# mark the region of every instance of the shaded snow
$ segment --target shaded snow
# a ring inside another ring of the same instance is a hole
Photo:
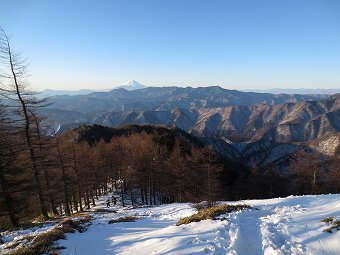
[[[111,212],[97,213],[93,212],[94,220],[86,232],[67,234],[67,240],[61,240],[58,244],[67,248],[60,253],[66,255],[80,254],[85,255],[104,254],[208,254],[255,255],[259,254],[272,255],[339,254],[340,246],[340,231],[334,230],[332,234],[321,231],[329,226],[319,221],[325,217],[334,216],[340,219],[340,195],[330,195],[307,196],[280,198],[264,200],[248,200],[228,203],[234,204],[245,203],[250,205],[255,209],[249,209],[221,216],[219,220],[208,220],[175,227],[176,222],[181,218],[196,212],[188,203],[164,205],[157,207],[129,208],[122,208],[120,204],[112,208],[118,213]],[[108,220],[121,218],[125,216],[135,216],[139,218],[134,222],[108,224]],[[23,236],[23,232],[19,231],[5,234],[5,241]],[[93,210],[106,207],[107,196],[101,198]],[[46,226],[38,231],[44,231],[50,226]]]
[[[116,214],[105,214],[101,216],[97,216],[93,226],[86,232],[82,234],[77,233],[69,235],[67,240],[63,241],[59,244],[68,248],[61,253],[67,255],[75,254],[75,249],[80,254],[213,254],[225,254],[254,255],[259,254],[274,255],[293,254],[297,255],[308,254],[339,254],[340,246],[340,230],[330,234],[321,231],[328,226],[319,221],[328,216],[340,217],[340,195],[325,195],[321,196],[312,196],[292,197],[264,200],[258,200],[240,201],[251,205],[257,209],[236,212],[226,215],[227,220],[208,220],[175,227],[176,220],[195,212],[188,204],[174,204],[157,207],[126,210],[121,210]],[[124,215],[133,215],[141,218],[135,222],[107,224],[109,219],[118,218]],[[234,204],[241,202],[230,202]]]
[[[50,223],[46,224],[41,225],[43,226],[38,226],[26,229],[21,229],[9,231],[7,231],[0,233],[1,240],[5,243],[0,245],[0,254],[7,254],[11,252],[11,250],[7,249],[9,247],[15,243],[20,243],[19,247],[24,244],[28,244],[30,243],[29,239],[26,238],[30,237],[34,237],[39,234],[44,233],[50,230],[58,224],[56,223]]]

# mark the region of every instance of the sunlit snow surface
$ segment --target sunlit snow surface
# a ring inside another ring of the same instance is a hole
[[[196,211],[188,204],[173,204],[156,207],[148,207],[135,209],[123,208],[119,205],[110,208],[118,213],[93,213],[94,219],[86,232],[67,234],[67,240],[59,240],[58,246],[67,248],[60,251],[62,255],[141,254],[230,254],[249,255],[264,254],[268,255],[309,254],[340,254],[340,230],[335,230],[331,233],[322,232],[328,225],[319,221],[328,216],[340,217],[340,195],[321,195],[319,196],[306,196],[281,198],[264,200],[250,200],[234,202],[229,202],[234,204],[245,203],[250,205],[257,209],[241,211],[222,216],[222,220],[209,220],[176,227],[176,222],[181,218],[192,214]],[[42,228],[36,228],[2,233],[5,244],[0,245],[0,253],[4,254],[9,251],[3,248],[12,240],[19,239],[27,235],[34,235],[40,232],[45,232],[56,224],[47,224]],[[108,224],[109,220],[131,215],[140,218],[134,222]],[[102,197],[97,203],[97,207],[92,210],[106,207],[106,197]]]
[[[177,220],[185,216],[191,215],[195,211],[187,204],[174,204],[158,207],[127,210],[120,210],[116,213],[97,215],[93,224],[86,232],[81,234],[77,233],[68,235],[68,239],[59,243],[67,248],[61,252],[65,255],[83,254],[81,255],[94,254],[238,254],[242,255],[271,254],[339,254],[340,250],[340,230],[329,233],[322,232],[328,225],[319,221],[328,216],[335,216],[340,218],[340,195],[315,196],[292,197],[264,200],[257,200],[241,201],[257,208],[259,210],[249,210],[231,213],[226,220],[209,220],[176,227],[175,224]],[[108,224],[108,220],[127,215],[133,215],[141,218],[135,222]]]

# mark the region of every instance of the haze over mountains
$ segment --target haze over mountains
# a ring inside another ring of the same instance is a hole
[[[296,150],[301,143],[309,143],[316,140],[321,141],[338,135],[340,131],[340,93],[332,96],[316,94],[278,94],[247,92],[224,89],[218,86],[197,88],[185,87],[146,87],[135,81],[131,81],[121,87],[105,92],[94,92],[84,95],[57,95],[50,98],[51,106],[42,110],[44,114],[52,119],[61,132],[83,124],[97,124],[112,127],[117,127],[130,124],[151,124],[177,127],[211,144],[230,159],[238,159],[250,164],[261,162],[265,164],[288,156]],[[339,146],[336,141],[335,147]],[[333,154],[337,151],[333,149]]]
[[[84,95],[89,94],[93,92],[108,92],[112,90],[117,89],[123,88],[130,91],[139,89],[148,88],[144,85],[135,80],[131,80],[123,84],[110,89],[98,90],[85,89],[77,90],[57,90],[47,89],[40,92],[41,97],[42,96],[68,95],[74,96],[72,95]],[[321,95],[330,95],[340,93],[340,89],[315,88],[302,88],[292,89],[275,88],[271,89],[244,89],[239,91],[248,92],[264,93],[279,94],[303,94],[314,95],[316,94]]]
[[[323,94],[330,95],[338,93],[340,93],[340,89],[317,88],[304,88],[290,89],[278,88],[274,88],[272,89],[255,89],[243,90],[245,91],[263,93],[282,94]]]
[[[142,89],[132,89],[128,90],[121,88],[116,89],[106,92],[93,92],[89,94],[76,96],[60,95],[53,97],[49,100],[53,103],[53,108],[75,111],[82,113],[87,113],[107,110],[114,111],[137,110],[169,110],[175,108],[180,108],[187,109],[195,107],[203,107],[207,108],[216,107],[221,107],[235,105],[248,105],[261,103],[272,104],[277,104],[289,102],[296,102],[306,100],[318,100],[326,97],[326,95],[295,95],[283,94],[277,95],[266,93],[243,92],[241,91],[224,89],[217,86],[201,87],[197,88],[187,87],[149,87]]]
[[[40,96],[47,97],[59,95],[67,95],[71,96],[78,95],[86,95],[94,92],[107,92],[111,90],[113,90],[111,89],[102,90],[96,91],[98,90],[83,89],[74,91],[72,90],[58,90],[46,89],[46,90],[39,92]],[[139,89],[146,88],[146,86],[134,80],[131,80],[127,82],[112,89],[117,89],[118,89],[122,88],[128,90],[134,90]]]

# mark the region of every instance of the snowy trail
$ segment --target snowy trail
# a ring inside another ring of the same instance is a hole
[[[234,219],[231,220],[232,224],[237,228],[237,232],[236,239],[234,243],[230,248],[232,253],[239,254],[249,254],[258,255],[262,254],[262,239],[261,226],[260,228],[261,222],[261,217],[267,214],[267,211],[253,210],[246,210],[248,211],[239,212],[234,215]]]
[[[67,248],[61,251],[62,255],[115,254],[133,254],[148,255],[153,254],[182,255],[186,254],[243,255],[312,255],[317,254],[334,255],[339,254],[340,246],[340,230],[330,234],[321,231],[327,226],[319,220],[329,216],[340,218],[340,195],[324,195],[322,196],[312,196],[292,197],[262,200],[252,200],[230,203],[245,203],[257,208],[233,213],[226,215],[227,220],[208,220],[175,227],[176,220],[194,213],[194,209],[187,204],[173,204],[154,207],[125,210],[118,208],[118,213],[95,214],[95,219],[92,226],[84,234],[77,233],[68,235],[68,240],[60,241],[60,245]],[[135,216],[139,218],[136,222],[108,224],[108,220],[118,218],[124,216]]]
[[[268,206],[262,207],[264,211],[265,207],[273,213],[262,218],[261,229],[262,236],[263,254],[268,255],[280,255],[284,254],[299,255],[303,255],[307,254],[307,253],[303,245],[296,241],[294,237],[288,232],[288,227],[287,227],[290,223],[293,216],[297,216],[301,212],[299,204],[298,206],[284,206],[280,207]]]
[[[58,247],[66,247],[60,251],[62,255],[89,255],[136,254],[145,255],[156,254],[179,255],[190,254],[225,255],[256,255],[260,254],[269,255],[340,255],[340,231],[334,229],[331,234],[322,231],[330,226],[320,220],[332,216],[340,220],[340,194],[332,195],[307,196],[280,198],[264,200],[253,200],[226,202],[232,204],[247,204],[257,209],[249,209],[220,216],[221,220],[207,220],[179,226],[174,225],[179,219],[194,214],[195,210],[188,203],[163,205],[158,207],[124,208],[119,204],[109,209],[118,211],[112,212],[106,211],[106,200],[109,196],[100,198],[96,206],[91,213],[94,218],[86,233],[67,233],[67,239],[58,241]],[[13,251],[6,248],[14,242],[29,240],[32,236],[49,231],[56,226],[56,222],[28,229],[11,230],[0,233],[4,244],[0,244],[0,254],[8,254]],[[138,218],[135,222],[125,222],[109,224],[109,220],[121,218],[126,216],[134,216]],[[100,208],[100,212],[94,212]]]
[[[140,210],[134,213],[135,216],[148,214],[151,215],[133,222],[125,223],[107,224],[107,219],[111,217],[117,218],[118,215],[105,216],[101,219],[97,218],[87,232],[80,234],[71,234],[68,239],[61,242],[61,246],[68,247],[61,252],[65,255],[74,255],[76,250],[78,254],[177,254],[226,254],[226,243],[229,242],[226,232],[226,221],[206,221],[199,223],[194,223],[189,225],[175,226],[177,220],[165,219],[171,217],[175,217],[175,214],[171,216],[171,212],[167,215],[159,215],[153,213],[154,208],[149,208],[148,211]],[[193,209],[189,208],[185,208],[180,211],[176,209],[178,220],[185,210],[187,215],[193,214]]]

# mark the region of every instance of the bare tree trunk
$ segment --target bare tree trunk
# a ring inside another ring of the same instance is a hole
[[[58,138],[56,138],[56,142],[58,155],[60,164],[60,167],[62,171],[62,180],[64,191],[64,195],[65,209],[65,213],[68,215],[70,215],[69,198],[67,190],[66,175],[65,167],[64,164],[61,153],[59,143]]]
[[[149,204],[148,201],[148,197],[147,188],[144,187],[143,190],[144,188],[145,201],[147,206]]]
[[[15,214],[14,207],[12,201],[13,201],[11,197],[10,193],[8,189],[7,181],[6,181],[4,172],[2,168],[0,168],[0,182],[3,192],[5,200],[5,202],[10,218],[11,222],[13,226],[17,227],[19,226],[19,222]]]
[[[132,187],[130,187],[130,194],[131,202],[132,206],[134,206],[134,202],[133,191]]]
[[[88,208],[86,209],[90,209],[90,201],[88,189],[85,189],[85,206]]]
[[[85,206],[87,206],[87,209],[90,209],[90,195],[88,186],[89,186],[88,178],[86,173],[84,172],[83,171],[84,177],[84,179],[83,177],[85,184]]]
[[[59,215],[59,213],[56,207],[55,201],[51,193],[51,186],[49,178],[48,177],[47,168],[41,165],[39,166],[43,169],[43,173],[45,181],[47,188],[52,211],[54,215]],[[32,112],[30,112],[34,120],[36,127],[36,131],[39,144],[39,148],[41,156],[42,156],[43,152],[42,143],[40,132],[40,127],[37,116]]]
[[[78,211],[79,213],[78,207],[78,203],[79,199],[78,201],[76,193],[74,186],[72,188],[72,195],[73,207],[77,213]]]
[[[144,206],[145,202],[144,199],[143,188],[140,189],[141,201]]]
[[[83,189],[83,184],[80,184],[78,166],[76,158],[76,155],[74,143],[72,143],[73,155],[74,166],[76,175],[77,191],[79,207],[80,211],[83,211],[82,202],[81,197],[82,199],[81,193]]]
[[[125,191],[125,182],[123,179],[123,182],[121,184],[121,194],[122,206],[125,207],[124,195]]]
[[[316,194],[316,193],[318,189],[316,183],[316,179],[317,171],[316,166],[313,170],[313,174],[312,185],[311,194]]]
[[[90,190],[90,191],[92,202],[92,206],[96,206],[96,205],[93,193],[93,189]]]

